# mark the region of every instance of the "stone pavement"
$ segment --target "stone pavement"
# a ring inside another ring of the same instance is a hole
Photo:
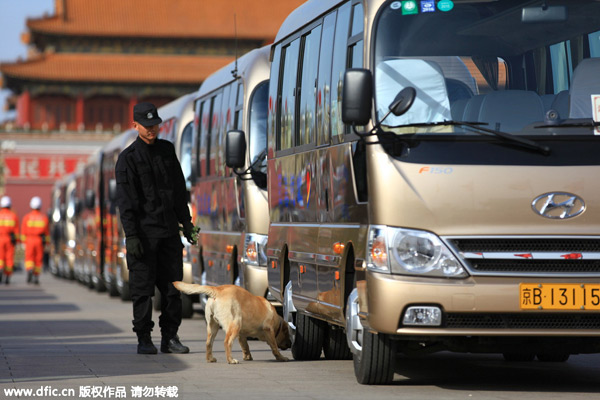
[[[220,331],[215,343],[216,364],[207,364],[205,360],[205,324],[203,314],[196,312],[193,318],[184,320],[179,332],[182,342],[191,348],[191,354],[177,355],[170,354],[136,355],[137,340],[131,329],[131,304],[109,296],[105,293],[97,293],[73,281],[68,281],[43,273],[40,286],[26,284],[24,272],[17,272],[9,285],[0,284],[0,399],[18,398],[15,392],[9,393],[6,389],[33,389],[32,395],[22,392],[20,398],[50,399],[65,398],[117,398],[120,390],[125,390],[125,398],[171,398],[175,395],[185,399],[242,398],[246,399],[295,398],[335,398],[334,393],[345,392],[344,398],[384,397],[397,397],[398,393],[391,387],[368,388],[357,384],[354,378],[351,361],[277,362],[265,342],[249,341],[254,361],[243,361],[239,343],[234,344],[234,357],[241,361],[239,365],[227,365],[223,345],[224,332]],[[160,333],[155,330],[154,343],[160,345]],[[284,356],[292,359],[291,351],[283,351]],[[154,320],[159,321],[155,311]]]

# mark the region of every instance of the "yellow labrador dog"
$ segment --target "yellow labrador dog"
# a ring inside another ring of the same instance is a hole
[[[231,354],[233,341],[238,337],[243,354],[243,359],[247,361],[253,360],[248,346],[247,337],[254,337],[268,343],[277,361],[289,361],[286,357],[282,356],[278,349],[286,350],[291,347],[288,324],[278,315],[275,309],[265,298],[254,295],[242,288],[234,285],[208,286],[178,282],[172,284],[180,291],[187,294],[204,294],[209,297],[205,308],[205,314],[207,325],[207,337],[206,354],[207,362],[217,362],[212,353],[213,344],[220,325],[227,333],[224,341],[227,360],[229,364],[239,364],[238,360],[234,359]]]

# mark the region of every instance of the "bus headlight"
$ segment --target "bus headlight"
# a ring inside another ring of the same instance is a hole
[[[259,234],[249,233],[245,237],[243,262],[247,265],[258,266],[266,266],[267,260],[265,250],[267,242],[268,236]]]
[[[394,274],[428,276],[452,278],[463,278],[468,275],[461,263],[438,237],[430,232],[382,226],[372,226],[369,231],[367,268],[381,272],[390,272]]]

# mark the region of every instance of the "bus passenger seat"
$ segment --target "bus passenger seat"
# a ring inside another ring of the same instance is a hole
[[[470,99],[468,98],[461,98],[451,103],[451,112],[452,120],[459,121],[463,120],[464,111],[466,107],[466,106]]]
[[[459,120],[470,122],[477,122],[479,117],[479,112],[485,95],[476,95],[469,99],[465,107],[463,115]]]
[[[504,91],[497,91],[487,94],[482,102],[478,120],[489,124],[489,128],[510,132],[520,131],[527,125],[537,121],[544,121],[545,115],[544,105],[540,97],[537,93],[531,91],[517,90],[508,90]]]
[[[600,58],[592,58],[582,60],[575,69],[573,75],[570,90],[570,118],[592,118],[592,108],[591,95],[600,95]]]
[[[564,119],[568,118],[569,114],[569,90],[563,90],[555,95],[551,105],[550,104],[550,109],[557,111],[560,119]]]

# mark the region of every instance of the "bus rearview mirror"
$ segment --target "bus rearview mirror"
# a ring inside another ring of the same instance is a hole
[[[245,164],[246,143],[244,131],[240,130],[229,130],[226,135],[225,158],[225,162],[227,167],[235,169],[243,168]]]
[[[566,22],[568,14],[566,6],[551,6],[545,5],[547,6],[524,7],[522,10],[522,15],[521,19],[523,23],[532,23],[555,22]]]
[[[345,124],[362,126],[367,125],[371,117],[371,109],[373,90],[372,75],[370,71],[365,69],[349,69],[345,72],[344,79],[342,97],[342,120]]]

